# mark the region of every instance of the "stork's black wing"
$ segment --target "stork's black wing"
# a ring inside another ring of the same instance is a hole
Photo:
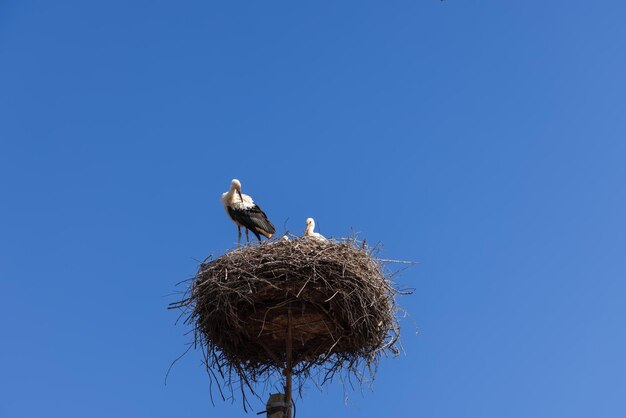
[[[228,207],[227,210],[230,217],[239,224],[250,230],[260,239],[260,233],[269,239],[276,231],[275,228],[266,215],[260,208],[258,205],[255,204],[248,208],[236,208]]]

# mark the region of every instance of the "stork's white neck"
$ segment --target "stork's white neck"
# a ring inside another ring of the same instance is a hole
[[[221,199],[224,204],[229,204],[233,202],[233,199],[235,192],[234,188],[231,187],[228,191],[222,194]]]
[[[241,198],[236,188],[231,186],[231,188],[227,192],[223,193],[222,198],[224,205],[234,207],[238,207],[247,208],[253,206],[254,202],[250,196],[241,193]]]

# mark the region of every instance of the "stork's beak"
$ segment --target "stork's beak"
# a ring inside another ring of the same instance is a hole
[[[239,196],[242,203],[244,202],[242,195],[240,190],[237,190],[237,192]]]

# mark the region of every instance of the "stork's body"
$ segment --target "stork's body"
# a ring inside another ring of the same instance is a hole
[[[315,232],[314,233],[315,226],[315,222],[313,218],[308,218],[306,221],[306,226],[303,237],[307,238],[311,238],[320,241],[327,241],[327,240],[322,234]]]
[[[238,227],[238,244],[241,239],[241,227],[246,228],[246,236],[248,240],[248,230],[251,230],[260,242],[260,236],[262,235],[269,239],[275,232],[275,228],[264,213],[257,204],[255,204],[251,197],[241,193],[241,184],[237,179],[232,180],[230,189],[226,192],[222,194],[221,200],[228,215]]]

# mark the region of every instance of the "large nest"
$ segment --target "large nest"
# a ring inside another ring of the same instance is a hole
[[[280,240],[240,247],[218,258],[201,263],[197,274],[192,280],[185,298],[172,306],[182,309],[187,322],[194,327],[195,345],[202,347],[209,374],[233,390],[233,384],[254,391],[252,384],[268,378],[272,373],[282,371],[291,354],[294,376],[299,377],[300,384],[317,369],[320,384],[342,371],[362,382],[364,370],[371,377],[381,355],[387,351],[397,354],[398,328],[394,296],[397,292],[384,272],[382,261],[375,258],[371,249],[353,239],[323,242],[312,239]]]

